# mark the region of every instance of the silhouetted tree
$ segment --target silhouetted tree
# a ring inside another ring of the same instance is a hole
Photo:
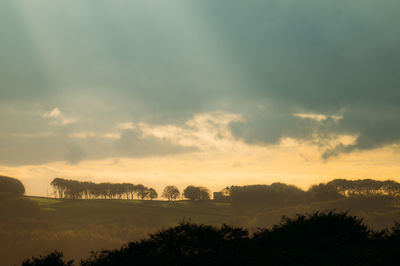
[[[288,185],[281,183],[274,183],[270,185],[261,185],[239,186],[233,186],[229,188],[229,193],[233,204],[237,205],[256,204],[260,204],[268,206],[283,206],[292,204],[296,203],[297,204],[306,201],[306,192],[297,187],[292,185]]]
[[[6,193],[15,196],[23,196],[24,192],[25,194],[25,189],[21,181],[17,180],[17,179],[5,176],[0,176],[0,193]]]
[[[351,182],[347,181],[349,180],[341,179],[336,179],[327,183],[327,185],[331,185],[335,187],[339,193],[343,195],[344,196],[348,196],[350,192],[351,188],[352,190]]]
[[[177,187],[173,186],[166,186],[163,191],[162,196],[163,198],[167,198],[169,201],[177,199],[180,195],[179,189]]]
[[[158,193],[152,188],[148,188],[147,190],[148,190],[147,194],[150,199],[152,200],[158,197]]]
[[[341,195],[333,185],[323,184],[322,183],[318,185],[314,185],[307,191],[309,195],[309,200],[312,201],[320,201],[335,200],[341,197]]]
[[[193,201],[198,200],[209,200],[210,198],[210,192],[207,188],[203,187],[198,187],[190,185],[184,189],[183,194],[184,197]]]
[[[60,178],[56,178],[50,183],[53,188],[55,196],[57,197],[58,194],[58,198],[64,198],[66,189],[66,180]]]
[[[390,180],[385,180],[387,181],[383,181],[382,188],[382,189],[388,196],[392,197],[396,197],[400,196],[400,183]]]
[[[157,192],[152,188],[148,188],[140,184],[136,185],[125,183],[122,184],[118,183],[103,183],[97,184],[90,182],[82,182],[74,180],[70,180],[58,178],[55,178],[51,183],[54,191],[54,195],[59,198],[76,199],[87,199],[92,198],[96,199],[100,198],[105,199],[121,199],[125,197],[127,199],[133,199],[135,194],[137,198],[143,199],[148,198],[153,199],[158,197]]]
[[[89,182],[83,182],[81,183],[83,195],[86,199],[89,199],[91,195],[91,188],[93,185],[93,183]]]
[[[395,227],[392,233],[386,231],[378,232],[373,231],[364,225],[361,219],[344,213],[339,213],[332,211],[328,211],[305,215],[299,215],[294,218],[283,218],[281,223],[269,229],[260,229],[250,236],[247,230],[224,225],[219,227],[182,222],[178,226],[166,229],[150,235],[148,239],[129,243],[120,249],[105,250],[95,253],[88,259],[82,261],[81,266],[128,265],[173,265],[177,266],[190,265],[209,265],[213,266],[254,265],[397,265],[400,240]]]
[[[199,199],[202,200],[210,200],[210,190],[204,187],[200,187],[200,194]]]
[[[120,265],[170,265],[183,266],[191,265],[195,266],[206,265],[246,265],[247,260],[243,251],[248,240],[248,232],[244,229],[231,227],[226,225],[220,227],[216,227],[208,225],[199,225],[186,222],[181,222],[178,226],[163,230],[151,235],[148,239],[130,243],[118,250],[103,250],[93,254],[89,259],[82,261],[81,266]]]
[[[325,212],[318,212],[308,215],[298,215],[294,218],[283,218],[281,223],[274,226],[271,230],[267,229],[262,229],[255,233],[253,237],[254,243],[254,248],[257,249],[257,256],[264,256],[269,258],[272,265],[372,265],[367,263],[374,257],[371,248],[375,248],[374,241],[376,234],[365,225],[362,220],[345,212],[343,213],[337,213],[333,211],[327,211]]]
[[[347,197],[352,196],[371,196],[386,195],[391,197],[395,197],[400,195],[400,183],[391,180],[381,181],[369,179],[357,180],[336,179],[331,181],[326,185],[331,185],[335,187],[340,194]]]
[[[134,188],[133,184],[128,183],[124,183],[123,185],[122,183],[123,189],[123,191],[127,200],[128,199],[131,197],[132,200],[133,198],[133,194]]]
[[[147,188],[148,187],[146,187],[141,184],[135,186],[135,190],[138,197],[139,198],[142,200],[143,200],[147,197],[149,192]]]
[[[72,266],[73,264],[73,260],[69,261],[65,261],[61,258],[63,257],[63,252],[54,251],[46,256],[34,257],[30,259],[26,260],[22,263],[22,266]]]

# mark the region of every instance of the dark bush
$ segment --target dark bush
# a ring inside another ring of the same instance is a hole
[[[24,192],[25,194],[25,189],[22,183],[18,180],[14,178],[4,176],[0,176],[0,194],[10,194],[14,196],[23,196]]]
[[[270,229],[260,229],[251,237],[246,230],[225,226],[219,227],[182,223],[176,227],[170,228],[151,235],[149,239],[130,243],[118,250],[104,250],[94,254],[88,259],[81,262],[83,266],[124,265],[242,265],[394,265],[400,241],[396,235],[398,231],[398,225],[393,230],[392,234],[387,231],[377,232],[371,230],[363,224],[362,220],[347,213],[330,212],[319,212],[309,215],[299,215],[293,219],[283,218],[282,222]]]
[[[32,257],[31,259],[25,260],[22,264],[22,266],[69,266],[73,265],[73,261],[64,261],[62,257],[63,257],[63,253],[62,252],[54,251],[46,256]]]

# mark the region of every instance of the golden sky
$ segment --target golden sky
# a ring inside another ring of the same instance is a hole
[[[16,177],[24,182],[28,195],[46,195],[51,180],[56,177],[103,182],[132,182],[154,187],[160,192],[163,186],[173,184],[183,188],[191,183],[206,186],[214,191],[230,185],[267,184],[278,181],[297,185],[305,189],[312,184],[338,178],[399,179],[400,109],[400,36],[398,32],[400,25],[400,1],[384,0],[379,1],[261,0],[248,1],[214,0],[191,1],[177,0],[127,1],[123,0],[69,1],[38,0],[0,0],[0,174]]]
[[[96,182],[128,182],[136,184],[140,183],[154,188],[160,193],[166,185],[175,185],[181,189],[189,185],[198,185],[205,186],[214,191],[218,191],[227,186],[236,185],[261,184],[270,184],[274,182],[282,182],[296,185],[304,189],[313,184],[329,181],[336,178],[358,179],[371,178],[382,180],[390,179],[399,180],[400,164],[400,156],[397,144],[370,151],[355,152],[338,156],[327,160],[321,158],[322,149],[318,146],[288,138],[281,141],[278,145],[264,146],[247,144],[234,138],[227,127],[229,119],[238,119],[233,114],[218,113],[213,116],[209,114],[202,114],[187,122],[192,125],[192,129],[182,129],[171,125],[162,127],[147,128],[148,134],[154,134],[172,139],[176,142],[187,145],[196,145],[199,150],[172,155],[138,158],[110,158],[99,160],[83,160],[76,164],[72,164],[62,161],[36,165],[28,165],[12,167],[8,166],[0,166],[0,172],[5,175],[16,177],[24,183],[28,195],[46,195],[52,191],[49,184],[53,178],[57,177]],[[209,121],[220,118],[218,125],[210,126]],[[134,126],[125,124],[126,130],[130,130]]]

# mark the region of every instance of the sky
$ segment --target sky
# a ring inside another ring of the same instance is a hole
[[[151,0],[78,0],[59,1],[45,0],[1,0],[0,9],[0,174],[16,177],[23,182],[29,195],[47,195],[50,190],[49,183],[54,177],[101,182],[124,182],[139,183],[156,188],[160,193],[165,185],[175,185],[182,189],[190,184],[207,186],[214,192],[231,185],[288,183],[307,189],[310,185],[338,178],[358,179],[368,178],[400,180],[400,34],[400,2],[396,0],[268,0]]]

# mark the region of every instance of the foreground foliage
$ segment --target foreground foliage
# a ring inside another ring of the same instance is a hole
[[[260,229],[251,235],[246,229],[225,225],[218,227],[183,221],[178,225],[150,235],[147,239],[131,242],[119,249],[107,249],[95,252],[87,259],[79,263],[83,266],[124,265],[272,265],[398,265],[397,254],[400,247],[400,228],[399,224],[390,230],[376,231],[369,229],[362,220],[345,212],[318,212],[308,215],[298,215],[294,218],[283,218],[280,224],[274,226],[270,229]],[[22,266],[57,265],[72,265],[60,259],[61,253],[54,252],[45,257],[33,258],[24,262]]]
[[[61,252],[55,251],[45,256],[34,257],[31,259],[29,259],[23,262],[22,265],[23,266],[38,265],[36,266],[43,265],[65,266],[69,266],[73,265],[73,261],[64,261],[63,258],[63,253]]]

